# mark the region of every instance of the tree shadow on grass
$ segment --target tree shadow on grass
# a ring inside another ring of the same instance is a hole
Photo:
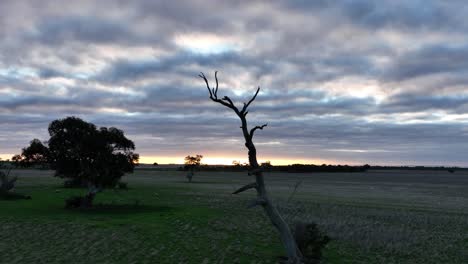
[[[31,198],[31,196],[21,194],[17,193],[9,192],[0,192],[0,200],[3,201],[7,201],[24,200],[30,200]]]
[[[145,205],[137,204],[104,204],[100,203],[88,208],[79,208],[71,209],[69,210],[87,214],[124,214],[145,213],[164,213],[169,212],[174,210],[175,208],[168,206]]]
[[[186,181],[175,181],[175,183],[179,183],[192,184],[225,184],[225,182],[215,181],[195,181],[189,182],[185,180]]]

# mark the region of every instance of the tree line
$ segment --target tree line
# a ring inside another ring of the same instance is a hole
[[[361,166],[339,165],[330,165],[324,164],[320,165],[306,164],[278,165],[273,165],[268,162],[259,164],[263,171],[270,172],[295,173],[324,172],[364,172],[368,170],[373,167],[367,164]],[[219,171],[242,172],[249,171],[250,167],[248,164],[242,165],[214,165],[200,164],[194,168],[199,171]],[[179,170],[187,170],[191,169],[187,166],[177,168]]]

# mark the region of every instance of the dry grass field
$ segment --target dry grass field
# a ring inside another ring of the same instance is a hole
[[[222,172],[197,172],[191,184],[186,183],[185,172],[146,170],[141,169],[124,178],[131,189],[127,191],[106,190],[98,195],[96,208],[83,211],[64,209],[64,199],[85,190],[60,188],[62,181],[53,177],[51,171],[29,170],[17,170],[12,173],[20,177],[16,191],[32,195],[32,200],[0,201],[0,263],[275,263],[276,257],[282,254],[281,244],[260,208],[247,209],[246,205],[255,192],[230,195],[231,191],[253,180],[244,173]],[[325,252],[325,263],[467,263],[468,255],[468,173],[461,171],[452,174],[444,171],[370,171],[362,173],[310,173],[298,174],[266,173],[266,181],[271,193],[288,222],[315,221],[332,239]],[[294,187],[301,181],[295,193]]]

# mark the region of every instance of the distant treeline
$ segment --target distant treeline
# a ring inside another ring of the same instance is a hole
[[[266,172],[304,173],[311,172],[364,172],[368,170],[416,170],[439,171],[447,171],[453,173],[457,171],[468,171],[468,168],[458,167],[432,166],[382,166],[368,165],[368,164],[360,166],[342,165],[333,165],[321,164],[323,165],[305,164],[279,165],[275,166],[268,163],[263,163],[262,166]],[[205,165],[197,166],[196,170],[201,171],[218,171],[241,172],[246,172],[249,170],[249,166],[244,164],[240,165]],[[184,171],[188,170],[188,167],[174,165],[170,166],[162,165],[154,165],[150,167],[142,164],[142,166],[138,166],[134,169],[140,170],[159,171],[173,171],[175,170]],[[0,160],[0,167],[24,167],[10,161]],[[27,168],[40,169],[49,169],[48,164],[43,164],[30,166]]]
[[[338,165],[325,165],[327,164],[319,165],[296,164],[291,165],[281,166],[273,166],[272,171],[284,172],[293,173],[318,172],[364,172],[368,170],[372,166],[365,164],[367,165],[360,166]]]
[[[359,166],[339,165],[325,165],[327,164],[320,165],[298,164],[289,165],[275,166],[267,163],[262,165],[264,171],[269,172],[278,172],[295,173],[318,172],[362,172],[366,171],[371,167],[368,165]],[[203,171],[228,171],[235,172],[248,171],[250,166],[243,165],[200,165],[196,170]],[[188,170],[188,167],[179,167],[178,170]]]
[[[278,165],[278,166],[267,164],[263,164],[262,166],[266,172],[274,172],[297,173],[320,172],[364,172],[370,170],[412,170],[443,171],[447,171],[453,173],[457,171],[467,171],[468,168],[436,166],[373,166],[366,164],[361,166],[341,165],[330,165],[324,164],[320,165],[306,164]],[[248,171],[250,166],[243,165],[201,165],[196,169],[202,171],[228,171],[235,172]],[[182,166],[177,169],[180,170],[187,170],[187,168]]]
[[[451,172],[460,171],[467,171],[468,169],[468,168],[456,167],[435,166],[371,166],[370,169],[377,170],[421,170],[442,171],[447,171]]]

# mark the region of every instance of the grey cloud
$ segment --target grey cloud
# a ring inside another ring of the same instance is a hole
[[[81,42],[102,43],[124,42],[128,43],[132,41],[137,41],[141,38],[132,32],[127,26],[121,22],[101,19],[94,17],[48,17],[43,20],[37,25],[36,32],[32,32],[27,35],[26,40],[36,40],[45,45],[51,45],[64,44],[64,42],[70,42],[77,41]]]
[[[352,23],[369,28],[375,29],[390,28],[397,28],[405,30],[437,30],[448,29],[453,30],[455,26],[466,26],[464,19],[463,9],[464,1],[451,1],[449,5],[444,1],[421,1],[417,0],[413,1],[408,1],[400,0],[383,3],[370,0],[343,0],[341,1],[280,1],[281,5],[296,11],[319,13],[324,11],[331,12],[336,11]]]
[[[62,72],[52,68],[41,68],[39,71],[38,75],[42,78],[46,79],[51,78],[58,77],[62,77],[66,76],[66,74]]]
[[[392,97],[385,103],[381,107],[384,111],[396,113],[403,112],[417,112],[435,110],[444,110],[456,113],[458,109],[462,108],[468,105],[468,96],[430,96],[422,94],[414,93],[401,93]]]
[[[445,73],[449,72],[455,74],[465,74],[468,70],[468,45],[462,46],[451,46],[447,44],[440,45],[426,46],[419,49],[407,52],[398,57],[393,63],[386,73],[386,78],[390,80],[403,80],[432,74]]]
[[[346,1],[343,7],[343,12],[350,17],[351,20],[370,27],[376,28],[380,28],[384,26],[392,27],[415,28],[436,29],[441,27],[445,24],[452,22],[453,14],[450,13],[454,11],[445,9],[442,2],[434,1],[394,1],[386,5],[379,4],[373,1],[363,0],[357,1]]]
[[[269,113],[269,112],[273,112],[277,115],[281,115],[297,117],[301,117],[309,115],[318,115],[339,114],[349,116],[358,116],[365,115],[376,112],[377,108],[374,98],[347,98],[345,97],[334,99],[317,100],[316,98],[311,98],[307,100],[296,101],[294,100],[288,101],[286,98],[278,97],[273,104],[261,100],[254,106],[251,107],[257,111]]]
[[[100,126],[117,126],[136,139],[138,151],[145,154],[172,155],[204,149],[211,154],[228,148],[238,155],[246,155],[241,140],[238,120],[230,110],[209,101],[205,85],[196,75],[203,70],[213,83],[213,70],[220,70],[220,95],[228,95],[240,105],[250,98],[257,84],[263,88],[248,114],[252,125],[268,123],[268,127],[256,135],[260,154],[268,157],[287,156],[292,158],[311,159],[319,158],[359,163],[468,164],[461,158],[467,155],[467,132],[463,129],[468,121],[459,116],[459,122],[447,122],[430,114],[437,110],[455,115],[467,113],[467,44],[466,9],[460,8],[462,1],[398,1],[377,3],[370,1],[326,1],[226,2],[201,0],[168,3],[155,1],[80,1],[69,7],[58,1],[41,1],[41,7],[32,13],[29,5],[9,1],[0,3],[0,34],[5,37],[0,46],[0,123],[5,124],[0,131],[1,153],[15,153],[34,137],[46,137],[48,122],[69,115],[77,115]],[[236,50],[214,54],[195,54],[176,45],[173,37],[192,33],[234,38],[242,44]],[[129,57],[129,47],[155,50],[154,55]],[[33,69],[35,76],[23,77],[9,72]],[[375,87],[361,93],[359,84],[368,81]],[[332,86],[342,80],[350,80],[352,88]],[[109,46],[127,55],[120,57],[106,51]],[[409,121],[401,113],[410,113],[413,119]],[[80,69],[85,69],[87,75],[78,76]],[[19,21],[26,15],[30,20]]]
[[[268,62],[261,62],[250,57],[236,52],[225,52],[217,54],[197,54],[183,51],[172,56],[141,61],[120,60],[115,62],[102,72],[95,77],[96,80],[108,82],[114,82],[123,81],[128,79],[133,80],[144,77],[153,76],[156,74],[163,74],[169,72],[178,73],[182,75],[197,75],[198,71],[184,69],[184,67],[195,65],[199,70],[204,69],[219,68],[228,65],[238,66],[256,72],[261,75],[270,73],[275,66]]]

